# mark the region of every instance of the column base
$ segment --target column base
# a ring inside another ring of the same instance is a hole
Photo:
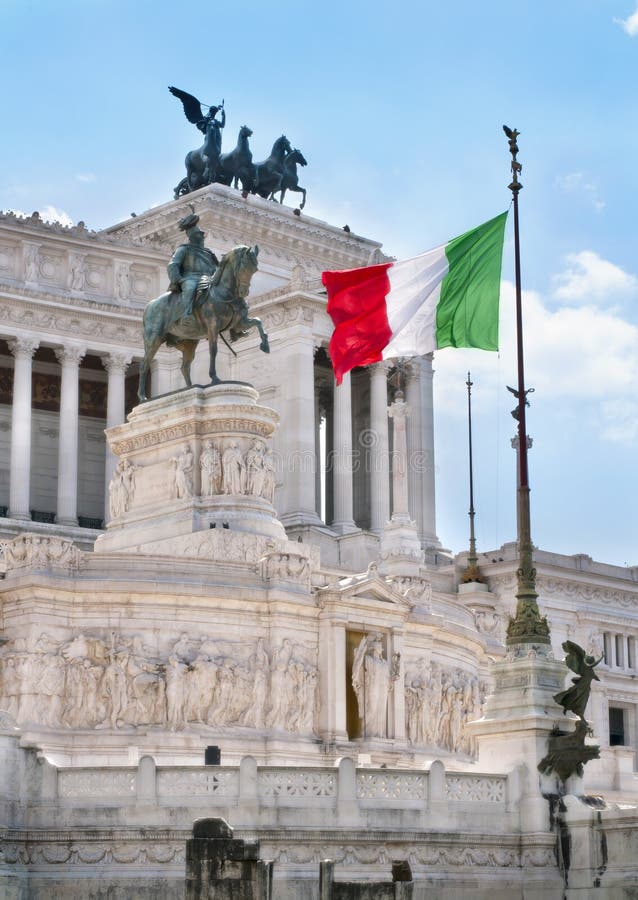
[[[56,524],[65,526],[76,527],[78,526],[78,519],[75,517],[64,517],[56,516]]]
[[[31,513],[26,513],[17,512],[11,509],[8,511],[7,518],[15,520],[19,522],[32,522]]]
[[[330,528],[335,532],[340,535],[347,534],[358,531],[359,529],[355,522],[351,520],[339,522],[334,521],[330,524]]]
[[[319,527],[327,527],[318,514],[314,511],[307,511],[297,510],[279,515],[280,520],[286,529],[293,528],[300,528],[312,526]]]

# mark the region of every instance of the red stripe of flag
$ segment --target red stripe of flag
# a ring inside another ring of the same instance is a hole
[[[343,376],[354,367],[379,362],[382,358],[382,351],[389,342],[392,335],[387,316],[386,297],[390,290],[390,283],[387,272],[392,263],[340,271],[326,271],[322,273],[322,281],[327,290],[328,296],[327,311],[336,327],[328,347],[337,384],[341,384]]]

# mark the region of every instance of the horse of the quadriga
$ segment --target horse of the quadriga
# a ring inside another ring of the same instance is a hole
[[[218,162],[215,180],[220,183],[229,186],[233,183],[234,188],[238,188],[238,181],[242,182],[242,190],[250,190],[252,186],[254,167],[252,161],[252,153],[249,148],[248,139],[253,133],[251,129],[246,126],[241,126],[236,147],[228,153],[221,154]]]
[[[300,205],[300,209],[304,208],[306,201],[306,190],[299,185],[297,170],[297,165],[306,166],[307,162],[300,150],[295,148],[285,157],[283,165],[283,172],[280,184],[278,189],[280,194],[279,203],[283,204],[286,192],[290,191],[302,193],[303,197]],[[274,194],[278,192],[275,190],[270,194],[270,199],[275,199]]]
[[[265,199],[269,198],[273,193],[280,190],[286,156],[293,150],[287,137],[283,135],[274,142],[270,156],[264,161],[254,165],[254,178],[251,192],[257,194]]]
[[[192,385],[190,370],[198,342],[203,338],[208,339],[210,355],[209,375],[212,384],[222,383],[216,372],[217,342],[220,334],[227,332],[232,341],[241,336],[251,327],[256,327],[261,337],[260,350],[269,352],[268,337],[259,318],[250,317],[246,300],[252,277],[257,270],[258,247],[239,246],[224,255],[214,275],[201,277],[192,315],[185,317],[180,293],[166,292],[146,305],[143,318],[144,356],[140,366],[138,394],[140,401],[146,400],[146,379],[152,361],[162,343],[177,348],[182,354],[181,372],[188,388]]]

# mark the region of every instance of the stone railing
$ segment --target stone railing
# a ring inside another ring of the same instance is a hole
[[[438,814],[452,818],[476,811],[478,824],[488,805],[493,814],[499,809],[505,814],[513,809],[518,795],[518,777],[516,772],[504,775],[446,772],[442,762],[434,761],[427,772],[398,769],[356,768],[354,761],[344,757],[336,767],[258,767],[253,757],[245,757],[239,766],[177,767],[156,766],[152,757],[144,756],[136,768],[80,768],[58,769],[44,762],[42,791],[45,802],[69,806],[114,806],[123,810],[141,805],[159,809],[180,808],[186,810],[204,807],[230,816],[245,827],[249,823],[267,825],[273,815],[281,816],[287,808],[294,819],[302,813],[305,823],[321,825],[330,817],[336,823],[363,823],[371,815],[382,820],[385,814],[393,816],[400,812],[414,820],[436,806]]]

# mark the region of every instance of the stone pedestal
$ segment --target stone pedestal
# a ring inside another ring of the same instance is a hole
[[[467,582],[458,584],[458,596],[463,605],[470,610],[473,616],[477,630],[485,637],[487,648],[490,655],[502,656],[505,637],[505,619],[496,604],[496,596],[489,591],[487,584],[476,582]]]
[[[272,435],[278,424],[278,413],[258,404],[258,392],[248,385],[238,383],[204,387],[198,386],[140,404],[130,413],[127,423],[106,430],[109,446],[119,461],[109,487],[111,519],[107,531],[95,544],[96,552],[103,553],[134,548],[214,528],[284,539],[285,532],[273,506],[275,464],[270,448]]]
[[[556,725],[566,732],[573,727],[573,717],[566,717],[552,697],[564,687],[566,669],[563,663],[549,657],[544,646],[520,645],[512,649],[505,659],[493,664],[494,690],[487,698],[483,717],[467,725],[478,741],[478,767],[480,771],[510,771],[517,767],[524,767],[522,797],[520,808],[522,829],[524,833],[549,830],[549,808],[544,794],[557,793],[556,777],[540,775],[537,766],[547,753],[549,736]]]
[[[380,561],[379,568],[383,575],[404,574],[417,574],[422,568],[424,561],[424,556],[416,528],[416,524],[407,517],[401,517],[393,516],[391,521],[385,525],[381,536],[380,547]]]

